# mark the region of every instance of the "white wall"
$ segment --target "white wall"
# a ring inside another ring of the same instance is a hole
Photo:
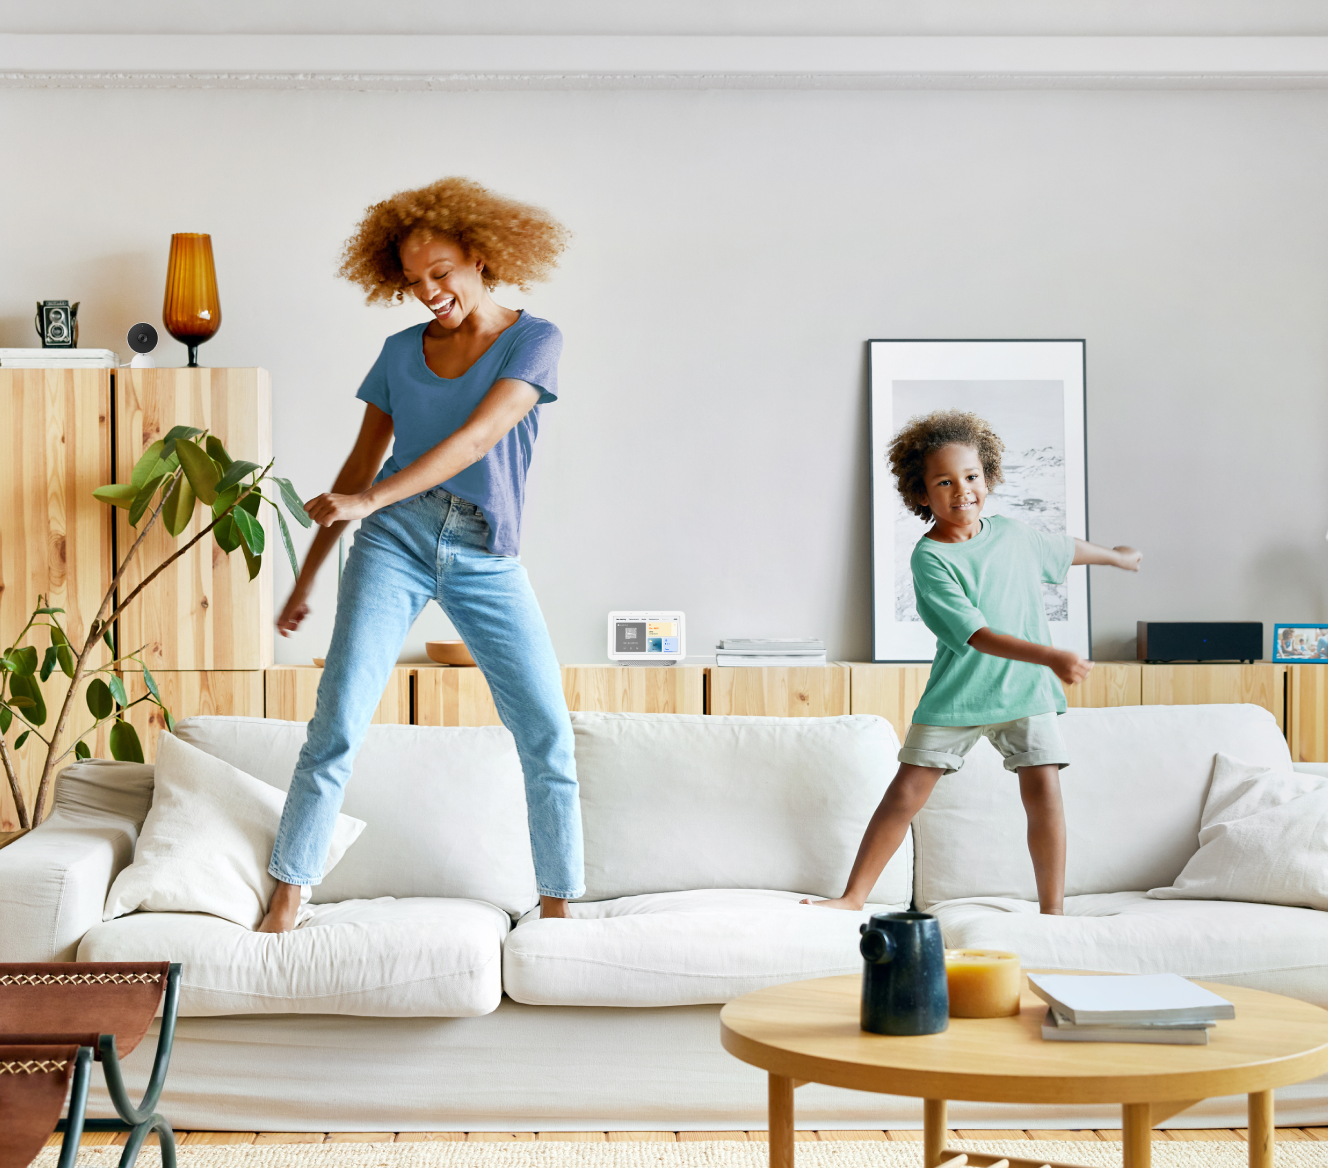
[[[1146,549],[1140,578],[1093,570],[1095,654],[1132,656],[1135,619],[1328,620],[1328,477],[1321,445],[1328,417],[1328,92],[1228,92],[393,92],[0,90],[7,181],[1,187],[0,345],[31,345],[33,300],[81,299],[82,344],[120,348],[133,321],[158,323],[170,233],[212,232],[225,320],[203,363],[265,366],[273,372],[277,463],[307,495],[325,489],[349,446],[361,411],[352,395],[385,335],[422,318],[417,308],[371,309],[333,275],[340,243],[371,199],[446,174],[463,174],[553,209],[577,234],[558,278],[534,295],[499,298],[555,320],[566,334],[562,401],[546,409],[530,488],[524,555],[564,662],[602,660],[605,611],[634,605],[676,605],[687,610],[694,654],[721,636],[822,634],[835,658],[870,657],[865,345],[867,337],[1086,337],[1091,536]],[[328,570],[306,633],[278,645],[279,661],[306,661],[326,646],[334,601]],[[166,338],[158,358],[183,364],[184,349]],[[278,605],[290,574],[278,564]]]

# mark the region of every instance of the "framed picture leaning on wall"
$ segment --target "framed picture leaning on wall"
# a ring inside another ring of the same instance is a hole
[[[1004,483],[991,490],[982,514],[1014,517],[1039,530],[1087,538],[1085,398],[1085,341],[1079,340],[874,340],[869,342],[873,597],[873,659],[878,662],[931,662],[936,640],[919,618],[914,600],[909,556],[928,525],[903,507],[886,457],[892,437],[910,418],[941,409],[969,410],[987,420],[1006,445],[1003,457]],[[1042,586],[1053,643],[1090,656],[1090,612],[1087,567],[1071,567],[1066,584]]]
[[[1307,624],[1275,624],[1273,661],[1288,663],[1328,663],[1328,626]]]

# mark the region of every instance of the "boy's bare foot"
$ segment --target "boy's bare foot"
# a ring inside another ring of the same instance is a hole
[[[550,897],[540,895],[540,919],[557,918],[569,918],[567,899]]]
[[[298,885],[294,885],[279,881],[265,916],[255,931],[270,933],[281,933],[293,931],[300,908],[302,888]]]
[[[807,905],[852,911],[861,911],[866,903],[846,897],[830,899],[817,901],[810,898],[805,898],[798,903]]]

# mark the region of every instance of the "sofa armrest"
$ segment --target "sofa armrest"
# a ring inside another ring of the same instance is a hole
[[[51,815],[35,829],[0,851],[0,961],[73,961],[83,933],[101,920],[107,894],[114,877],[131,861],[138,835],[151,803],[154,768],[146,765],[87,759],[68,767],[57,777],[55,800]]]

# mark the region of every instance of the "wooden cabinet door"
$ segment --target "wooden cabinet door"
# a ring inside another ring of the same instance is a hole
[[[268,535],[259,578],[250,581],[242,552],[224,555],[209,535],[153,581],[120,621],[121,645],[130,650],[143,646],[148,668],[170,670],[255,670],[274,664],[272,557],[284,554],[265,505],[260,513]],[[267,465],[272,449],[270,378],[264,369],[171,369],[119,370],[116,389],[116,456],[118,481],[128,481],[134,463],[148,446],[180,423],[206,429],[221,440],[233,457]],[[123,596],[169,555],[212,522],[208,509],[200,505],[189,527],[176,539],[157,522],[120,587]],[[116,510],[120,549],[127,550],[135,537],[124,510]]]
[[[111,482],[110,415],[111,373],[110,369],[0,369],[0,643],[9,648],[25,625],[41,594],[54,606],[67,610],[61,621],[79,645],[111,579],[111,509],[92,498],[94,489]],[[30,809],[45,756],[44,746],[33,737],[16,757],[16,769]],[[51,711],[42,731],[52,730],[65,689],[63,675],[58,675],[41,688]],[[0,779],[0,831],[17,829],[17,816],[7,783]],[[45,652],[50,636],[41,629],[25,641]],[[93,666],[104,665],[109,655],[100,645],[89,660]],[[6,737],[11,746],[23,728],[16,721]]]

